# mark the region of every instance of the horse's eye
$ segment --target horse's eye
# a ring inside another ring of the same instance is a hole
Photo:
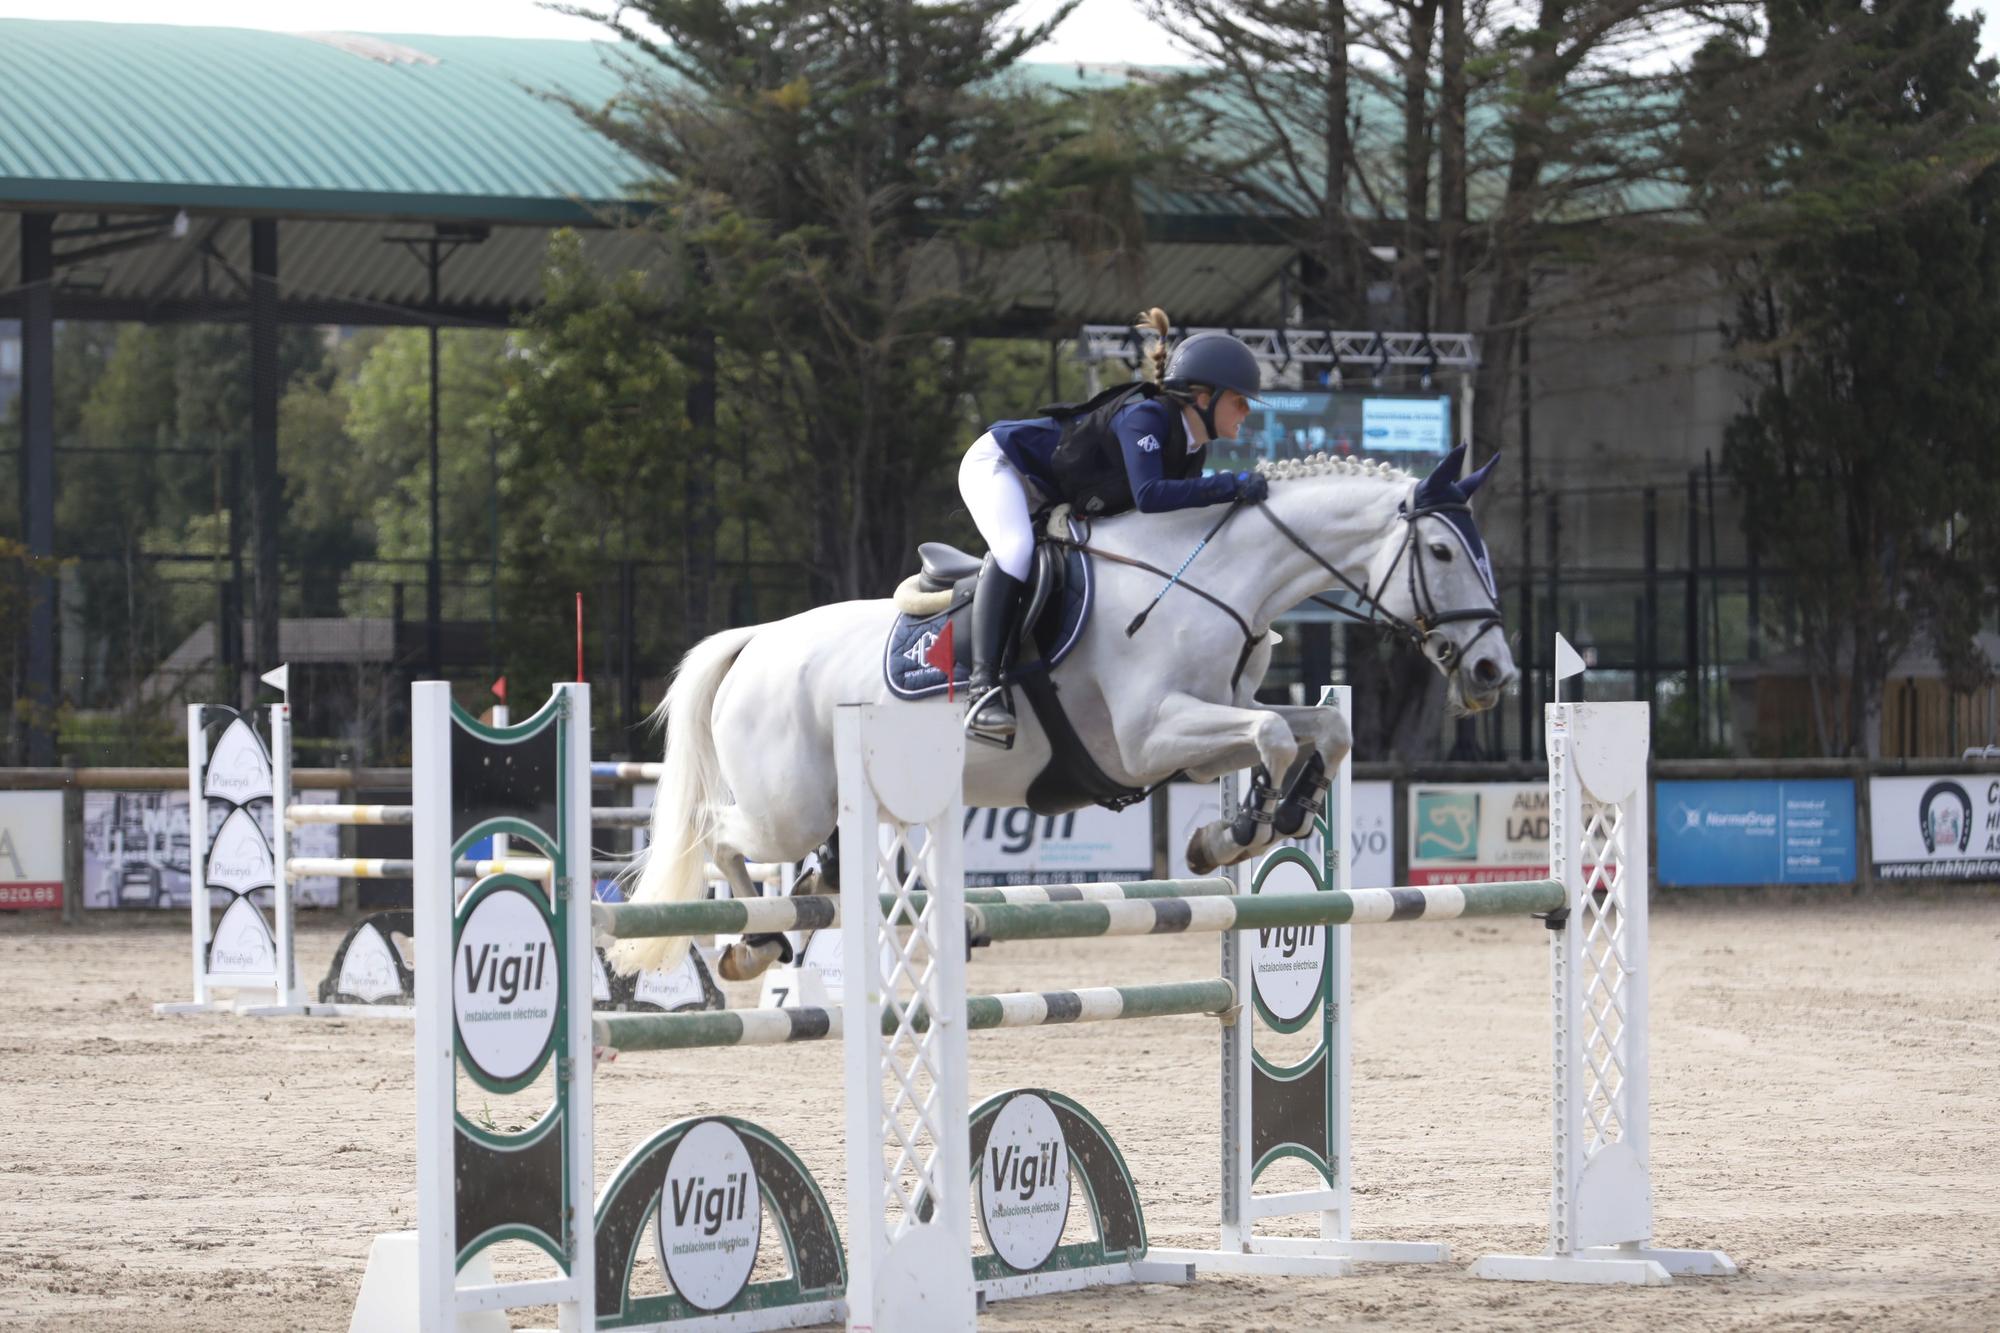
[[[1432,557],[1441,562],[1449,562],[1453,556],[1447,544],[1440,542],[1432,542],[1429,546],[1429,551]]]

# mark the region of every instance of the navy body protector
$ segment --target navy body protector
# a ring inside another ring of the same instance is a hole
[[[1050,462],[1061,500],[1070,503],[1078,514],[1100,518],[1130,510],[1136,506],[1122,449],[1112,425],[1119,412],[1134,402],[1165,398],[1170,423],[1160,451],[1163,473],[1167,479],[1180,480],[1187,476],[1190,450],[1186,426],[1177,401],[1157,384],[1138,382],[1109,387],[1084,403],[1048,405],[1040,413],[1059,422],[1062,434]]]

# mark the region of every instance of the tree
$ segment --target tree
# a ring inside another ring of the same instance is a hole
[[[430,387],[427,332],[408,327],[387,332],[370,349],[350,388],[346,432],[357,448],[349,464],[369,481],[378,558],[421,564],[429,555],[429,459]],[[441,331],[439,382],[439,470],[441,555],[444,560],[484,560],[490,553],[490,512],[495,481],[490,466],[487,416],[500,396],[509,334],[501,329],[453,329]]]
[[[647,195],[683,339],[715,338],[720,424],[733,417],[774,464],[762,479],[818,599],[884,594],[914,561],[914,545],[951,505],[951,463],[968,441],[967,405],[987,368],[970,346],[1005,314],[1000,263],[1028,243],[1123,244],[1136,153],[1103,140],[1098,104],[1061,99],[1022,85],[1016,66],[1070,10],[1066,4],[1042,24],[1010,29],[1016,0],[975,0],[947,5],[885,0],[713,4],[706,0],[651,0],[624,7],[605,21],[635,50],[620,99],[578,113],[656,170]]]
[[[1823,753],[1879,755],[1882,684],[1898,657],[1915,643],[1930,645],[1960,691],[1991,678],[1973,637],[1992,610],[2000,550],[1991,525],[2000,505],[1992,442],[2000,417],[2000,152],[1995,62],[1978,57],[1978,20],[1952,17],[1946,0],[1771,0],[1764,49],[1722,41],[1703,51],[1689,84],[1684,154],[1707,215],[1729,245],[1720,268],[1736,299],[1728,336],[1755,393],[1727,433],[1723,461],[1745,500],[1747,536],[1792,571]]]
[[[685,558],[691,541],[685,477],[690,468],[710,469],[714,459],[692,457],[686,408],[690,373],[674,354],[669,303],[636,272],[605,276],[590,266],[574,233],[560,232],[549,245],[541,304],[521,318],[505,367],[505,390],[489,422],[501,448],[501,526],[503,557],[503,615],[510,627],[505,668],[517,680],[568,679],[570,594],[600,587],[621,562],[682,562],[682,608],[691,600]],[[660,657],[668,658],[691,645],[686,617],[670,606],[641,625]],[[607,691],[600,704],[609,717],[615,701]]]
[[[1482,449],[1499,448],[1515,404],[1521,336],[1548,311],[1639,287],[1688,262],[1683,243],[1663,245],[1659,225],[1671,208],[1665,147],[1676,110],[1673,64],[1661,56],[1747,8],[1731,0],[1538,0],[1532,5],[1452,0],[1149,0],[1149,11],[1208,67],[1189,87],[1192,170],[1233,195],[1297,252],[1301,314],[1309,322],[1353,328],[1471,331],[1481,336],[1472,436]],[[1426,758],[1434,747],[1444,690],[1416,653],[1393,644],[1355,652],[1359,752]],[[1537,284],[1542,270],[1561,271],[1562,284]]]

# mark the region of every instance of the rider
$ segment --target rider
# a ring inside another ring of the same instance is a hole
[[[1085,516],[1102,517],[1135,508],[1148,513],[1265,498],[1269,482],[1258,472],[1202,476],[1205,445],[1215,439],[1234,440],[1260,387],[1260,364],[1246,343],[1221,330],[1193,334],[1167,353],[1169,320],[1155,307],[1140,317],[1139,330],[1153,333],[1145,380],[1115,387],[1057,415],[995,423],[967,451],[958,474],[961,494],[994,559],[978,583],[971,614],[973,657],[968,687],[968,729],[975,737],[1003,747],[1012,743],[1017,721],[1000,684],[1009,632],[1033,560],[1034,515],[1057,503],[1068,503]]]

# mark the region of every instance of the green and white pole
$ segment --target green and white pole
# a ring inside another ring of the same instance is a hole
[[[1229,1016],[1236,1008],[1236,990],[1224,979],[1214,978],[1200,981],[968,996],[966,1028],[974,1031],[1193,1015]],[[844,1008],[801,1007],[662,1014],[603,1014],[593,1021],[596,1046],[621,1052],[783,1044],[838,1038],[844,1034]],[[881,1013],[879,1023],[884,1036],[893,1036],[905,1016],[892,1009]],[[906,1015],[912,1031],[928,1033],[932,1026],[927,1013],[919,1008]]]

